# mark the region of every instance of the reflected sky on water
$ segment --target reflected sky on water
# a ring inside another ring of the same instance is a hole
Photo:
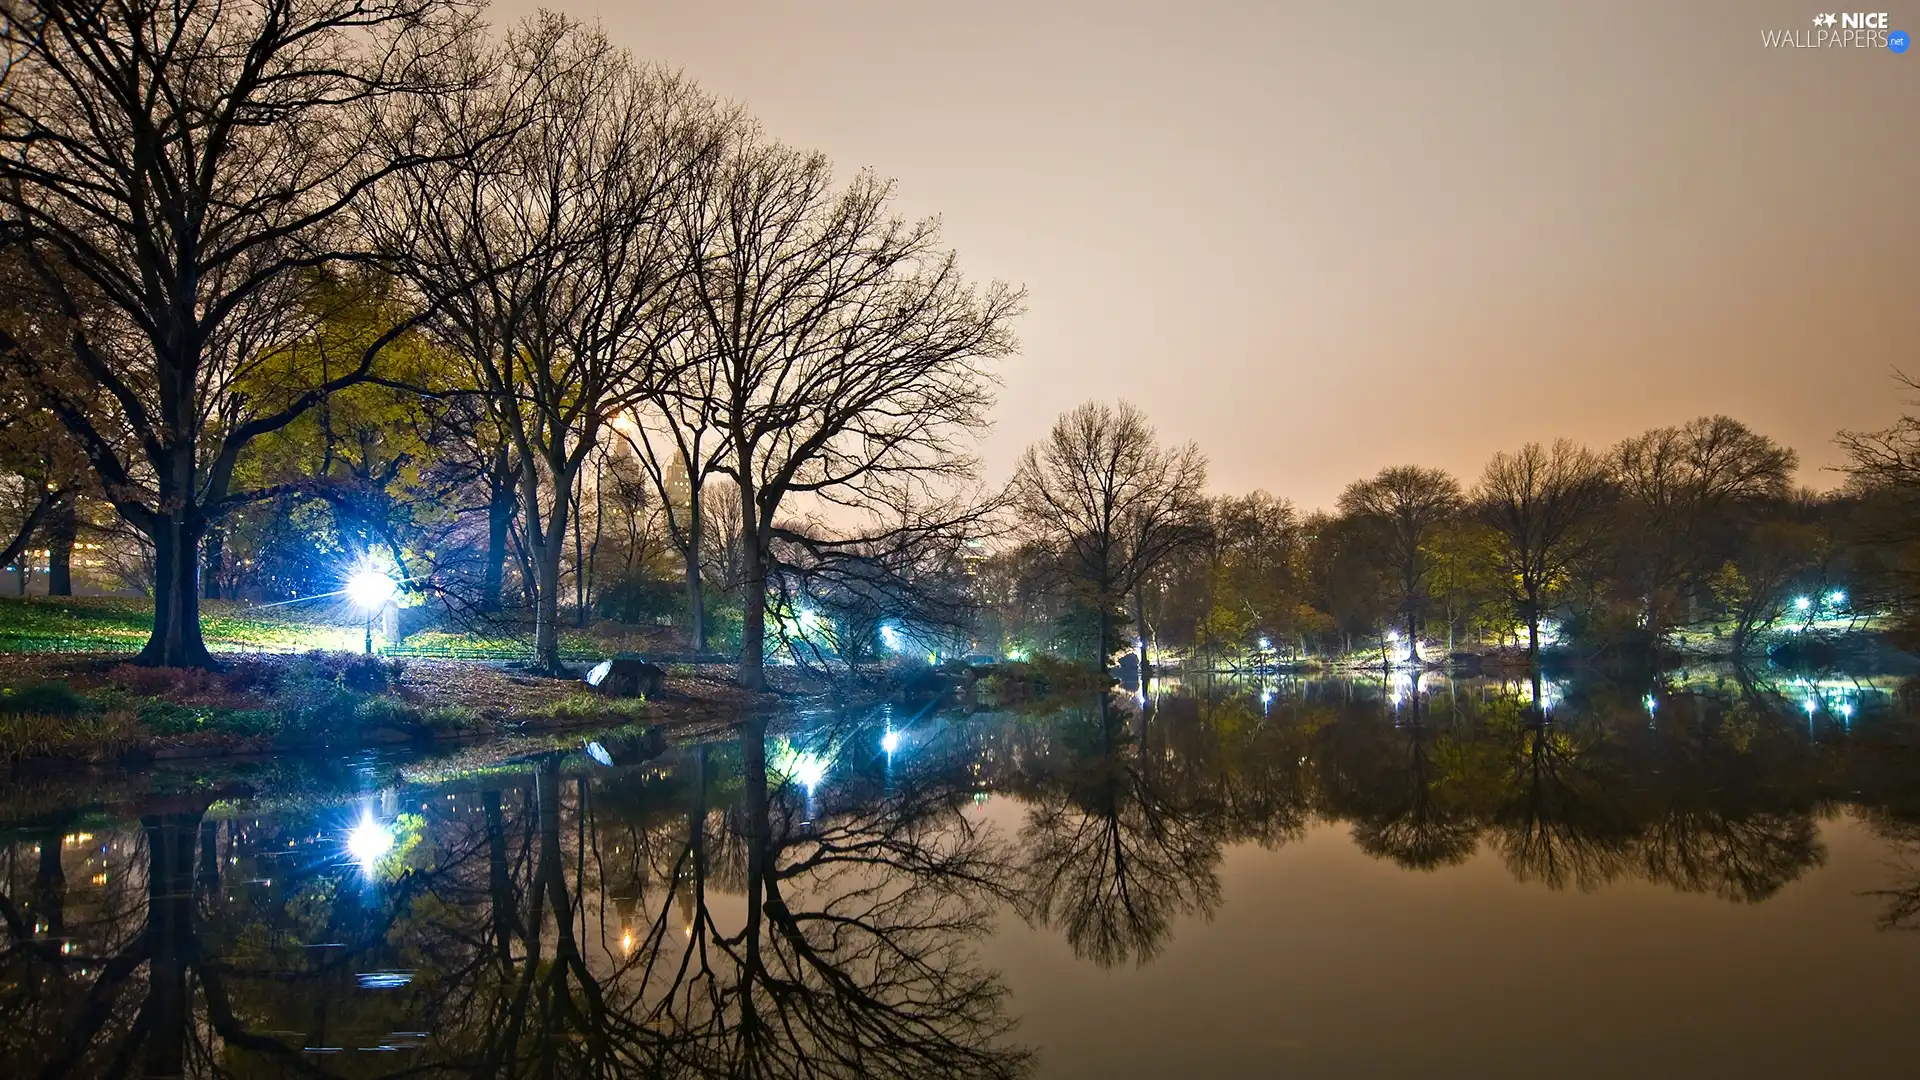
[[[1915,1075],[1910,1031],[1920,1007],[1920,723],[1895,680],[1683,673],[1646,684],[1459,680],[1431,676],[1209,683],[964,717],[888,707],[679,747],[612,741],[475,770],[405,759],[9,783],[1,792],[0,1076],[1269,1076]]]

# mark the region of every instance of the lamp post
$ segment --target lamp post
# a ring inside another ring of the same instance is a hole
[[[397,589],[396,583],[387,575],[369,567],[364,567],[354,572],[347,582],[347,592],[350,600],[365,612],[365,629],[364,650],[369,656],[372,652],[372,626],[375,615],[391,600]]]

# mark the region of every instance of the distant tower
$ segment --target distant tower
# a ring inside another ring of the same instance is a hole
[[[667,466],[665,477],[667,500],[677,516],[684,518],[690,509],[693,497],[693,489],[689,467],[683,454],[677,453]]]

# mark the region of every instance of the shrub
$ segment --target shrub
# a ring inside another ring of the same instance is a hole
[[[535,710],[533,714],[563,724],[586,723],[636,718],[646,712],[645,700],[637,698],[612,698],[579,691]]]
[[[471,730],[483,726],[481,718],[472,710],[460,705],[441,705],[429,708],[421,715],[421,720],[429,729],[439,732],[455,732]]]
[[[375,728],[405,728],[413,726],[420,718],[416,709],[399,699],[388,696],[373,696],[360,701],[354,711],[355,718],[362,727]]]
[[[18,761],[45,757],[73,757],[91,760],[105,760],[122,755],[142,742],[141,734],[131,714],[122,711],[100,713],[86,712],[65,716],[35,712],[0,712],[0,760]]]
[[[63,681],[45,681],[0,689],[0,712],[44,715],[55,717],[74,717],[90,710],[90,705],[86,698]]]

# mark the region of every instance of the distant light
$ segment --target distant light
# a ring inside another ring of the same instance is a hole
[[[824,781],[827,769],[827,761],[819,755],[808,752],[803,752],[796,755],[789,771],[790,777],[811,793]]]
[[[897,751],[901,744],[901,736],[899,732],[889,729],[883,735],[879,743],[884,753],[891,755]]]
[[[1263,650],[1271,649],[1272,645],[1270,638],[1264,636],[1258,639],[1258,647]]]
[[[1652,694],[1648,694],[1643,697],[1643,704],[1646,711],[1651,715],[1657,710],[1657,702],[1655,698]]]
[[[1795,599],[1794,605],[1797,610],[1804,611],[1811,609],[1812,602],[1810,598],[1802,596]]]
[[[357,973],[357,981],[361,989],[397,989],[408,985],[412,980],[412,973],[403,971],[378,971]]]
[[[880,635],[885,646],[889,649],[897,652],[902,650],[904,645],[901,634],[892,625],[883,625],[880,629]]]
[[[1827,599],[1829,605],[1837,607],[1845,604],[1847,600],[1847,595],[1845,591],[1841,590],[1836,590],[1829,593]]]
[[[350,832],[347,842],[347,849],[352,858],[370,872],[374,864],[391,850],[394,839],[389,828],[375,821],[369,811]]]
[[[1853,706],[1849,703],[1843,703],[1838,706],[1838,713],[1844,718],[1850,718],[1854,711]]]
[[[1026,660],[1026,654],[1023,650],[1015,649],[1010,649],[1006,654],[1006,659],[1011,662],[1020,662]]]
[[[363,568],[354,572],[347,582],[346,591],[352,603],[365,611],[373,611],[383,607],[394,595],[397,590],[396,583],[385,574],[370,568]]]
[[[1386,634],[1387,640],[1392,641],[1399,641],[1399,636],[1397,630],[1393,630],[1389,629]]]
[[[1817,706],[1816,699],[1809,697],[1804,700],[1804,707],[1810,718],[1816,712]]]
[[[1272,691],[1263,689],[1260,696],[1260,699],[1263,704],[1267,704],[1271,702],[1273,696]]]

